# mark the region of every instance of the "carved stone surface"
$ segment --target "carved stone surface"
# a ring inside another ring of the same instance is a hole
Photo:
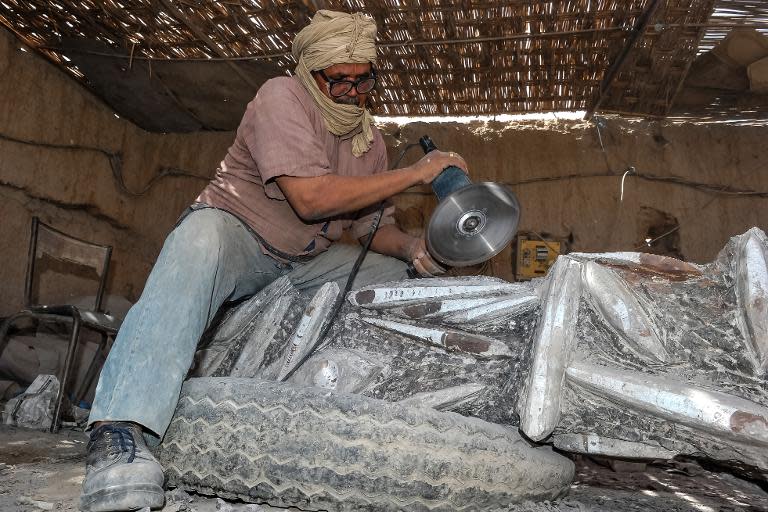
[[[745,234],[731,239],[713,264],[697,265],[661,256],[638,253],[572,254],[560,258],[547,277],[527,283],[510,283],[487,277],[412,280],[369,287],[352,292],[320,349],[290,378],[292,382],[437,408],[516,427],[533,440],[555,444],[559,449],[627,458],[670,458],[680,454],[707,458],[768,473],[768,337],[768,238],[756,227]],[[237,318],[241,328],[225,325],[213,337],[222,350],[213,371],[224,372],[234,367],[240,376],[275,379],[309,300],[284,283],[270,286],[226,318]]]
[[[534,343],[532,362],[527,381],[525,399],[520,405],[521,430],[533,440],[540,441],[550,434],[559,420],[563,381],[566,368],[576,336],[576,315],[582,288],[581,275],[582,265],[578,262],[565,257],[556,262],[551,271],[543,301],[541,317],[538,325]]]

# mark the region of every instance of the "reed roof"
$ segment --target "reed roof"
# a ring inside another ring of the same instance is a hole
[[[289,49],[293,37],[319,8],[368,12],[378,22],[381,84],[373,100],[375,114],[386,116],[467,116],[581,110],[647,116],[732,117],[739,113],[716,105],[676,113],[673,108],[694,59],[738,24],[768,29],[768,3],[743,0],[567,0],[538,1],[518,0],[327,0],[0,0],[0,22],[23,40],[109,101],[110,91],[125,85],[146,92],[147,101],[171,101],[187,115],[189,128],[229,129],[225,114],[210,113],[211,105],[200,99],[201,94],[221,103],[221,93],[233,97],[231,111],[238,112],[264,79],[291,71],[296,66]]]

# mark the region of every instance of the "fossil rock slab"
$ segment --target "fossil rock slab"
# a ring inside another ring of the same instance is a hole
[[[482,277],[423,279],[372,286],[352,292],[319,350],[291,378],[291,382],[446,410],[520,428],[532,440],[554,444],[560,449],[625,458],[669,458],[679,455],[705,457],[752,471],[753,477],[768,474],[768,385],[765,376],[768,347],[768,237],[757,227],[729,242],[713,264],[698,265],[661,256],[638,253],[570,254],[559,258],[547,277],[520,284]],[[269,379],[277,379],[311,298],[301,296],[285,282],[266,289],[225,318],[237,318],[241,327],[225,324],[214,338],[218,344],[233,347],[219,358],[218,371]]]
[[[768,389],[750,321],[761,322],[766,315],[759,315],[761,280],[766,269],[763,257],[768,246],[764,233],[756,229],[731,240],[712,265],[694,265],[669,258],[633,253],[605,254],[570,254],[585,265],[583,291],[576,321],[576,334],[562,392],[561,417],[553,433],[556,444],[579,447],[578,439],[606,439],[639,444],[639,449],[711,458],[740,467],[749,466],[760,472],[768,472],[768,451],[765,445],[768,433]],[[613,442],[613,456],[629,457],[630,447]]]

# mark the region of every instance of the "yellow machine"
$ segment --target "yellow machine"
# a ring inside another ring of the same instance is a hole
[[[541,277],[545,275],[549,269],[554,263],[557,257],[561,252],[561,243],[553,240],[545,240],[534,238],[524,234],[519,234],[517,238],[516,255],[516,270],[515,274],[516,280],[529,280],[536,277]]]

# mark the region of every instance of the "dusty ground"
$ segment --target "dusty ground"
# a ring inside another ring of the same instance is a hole
[[[768,493],[756,485],[728,474],[707,471],[694,464],[683,463],[661,466],[650,466],[643,472],[616,471],[581,457],[577,462],[577,477],[568,496],[555,503],[524,504],[509,510],[520,512],[695,512],[768,511]],[[76,511],[80,486],[83,478],[86,438],[84,432],[65,430],[56,435],[4,426],[0,426],[0,511],[24,511],[37,512],[41,510]],[[191,496],[181,491],[168,492],[169,502],[163,512],[258,512],[279,510],[271,507],[230,503],[214,498]]]

